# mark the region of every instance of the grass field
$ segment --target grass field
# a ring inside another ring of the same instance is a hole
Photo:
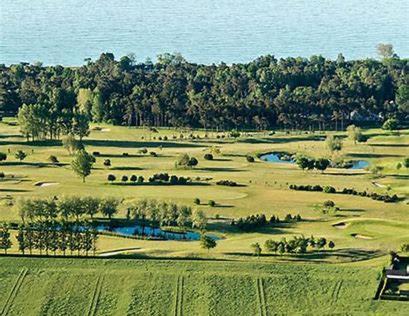
[[[72,259],[18,258],[0,257],[0,266],[8,268],[0,270],[0,306],[7,315],[276,315],[280,314],[303,315],[343,314],[356,315],[405,315],[407,311],[407,302],[372,301],[376,289],[378,269],[371,267],[364,267],[355,265],[311,264],[289,264],[253,262],[222,262],[170,260]]]
[[[0,163],[0,171],[5,172],[6,178],[0,181],[0,221],[18,221],[17,200],[22,197],[74,195],[114,196],[124,199],[119,217],[124,216],[127,203],[142,198],[152,198],[174,201],[203,209],[210,218],[215,216],[230,219],[262,212],[269,216],[274,214],[282,218],[288,213],[300,214],[305,221],[268,230],[244,234],[233,229],[222,220],[212,220],[208,229],[224,237],[210,256],[222,258],[238,259],[250,253],[249,245],[256,241],[262,243],[269,238],[289,237],[295,234],[322,236],[335,241],[336,247],[332,253],[326,252],[320,259],[338,262],[358,258],[352,254],[357,250],[367,259],[399,247],[402,242],[409,240],[409,208],[407,200],[409,194],[409,170],[404,168],[397,170],[395,165],[409,155],[409,130],[402,130],[399,135],[378,130],[366,130],[365,135],[369,138],[367,143],[355,145],[346,139],[341,154],[345,158],[366,160],[372,165],[384,166],[383,177],[375,179],[366,170],[328,169],[325,173],[301,171],[296,165],[281,163],[269,163],[256,159],[256,163],[248,163],[244,155],[275,151],[299,152],[317,157],[330,156],[323,139],[324,134],[287,133],[279,132],[271,136],[266,133],[256,133],[233,140],[216,138],[216,132],[208,132],[209,139],[203,139],[205,131],[193,131],[193,135],[200,135],[202,139],[190,140],[186,139],[190,131],[159,129],[157,133],[146,130],[99,124],[100,130],[93,130],[84,142],[88,152],[98,151],[105,157],[98,157],[95,168],[84,184],[73,173],[69,164],[72,158],[60,143],[39,142],[27,144],[20,135],[18,127],[0,123],[0,151],[10,152],[6,161]],[[209,256],[206,252],[200,250],[197,242],[153,241],[140,241],[111,237],[102,237],[99,244],[100,252],[132,247],[139,255],[162,256]],[[146,178],[158,172],[194,177],[212,178],[206,185],[184,186],[135,186],[109,185],[106,180],[107,174],[112,173],[119,178],[123,175],[141,175]],[[389,204],[357,196],[296,191],[288,190],[288,184],[310,184],[331,185],[339,189],[346,187],[380,193],[397,194],[406,200]],[[189,170],[176,170],[173,164],[182,151],[198,158],[199,166]],[[342,210],[334,216],[323,215],[315,206],[329,199],[333,200]],[[217,146],[221,152],[213,161],[204,161],[203,156],[213,146]],[[214,185],[219,180],[232,180],[244,185],[239,187],[228,187]],[[29,156],[21,163],[14,158],[14,152],[20,149],[25,150]],[[56,155],[63,166],[56,166],[46,163],[49,155]],[[141,147],[158,153],[158,157],[137,154]],[[103,166],[103,161],[107,156],[111,159],[112,165],[109,169]],[[184,140],[173,140],[172,135],[185,134]],[[209,199],[217,201],[217,207],[206,206]],[[203,205],[195,206],[192,200],[199,197]],[[53,183],[48,186],[35,186],[37,182]],[[341,222],[345,224],[344,229],[333,225]],[[168,141],[159,141],[158,137],[168,136]],[[270,256],[275,260],[282,260],[276,256]],[[130,157],[121,156],[125,151]],[[17,252],[15,245],[11,252]]]
[[[245,155],[277,151],[298,152],[317,157],[329,157],[322,134],[290,133],[279,132],[270,136],[266,133],[255,133],[234,140],[217,138],[215,132],[208,132],[209,138],[203,139],[205,131],[192,131],[202,139],[173,140],[171,136],[183,133],[186,137],[191,131],[160,129],[155,133],[148,130],[102,125],[84,140],[88,152],[99,151],[103,157],[98,157],[95,167],[85,183],[75,176],[69,165],[72,159],[59,142],[26,143],[17,126],[0,123],[0,151],[8,153],[8,159],[0,164],[0,171],[7,175],[0,183],[0,221],[19,221],[17,203],[20,198],[71,195],[113,196],[124,199],[118,217],[124,217],[127,203],[143,198],[169,200],[202,209],[210,219],[208,230],[222,237],[216,248],[208,252],[200,248],[199,242],[135,240],[111,236],[100,236],[97,255],[121,254],[125,259],[60,259],[0,257],[0,315],[253,315],[300,314],[405,315],[408,303],[373,301],[380,271],[387,262],[386,252],[398,249],[401,244],[409,241],[409,169],[396,170],[396,164],[409,155],[409,129],[397,135],[378,130],[366,130],[367,143],[356,145],[345,139],[341,155],[347,158],[367,160],[370,164],[384,167],[381,177],[375,178],[367,170],[329,169],[323,173],[302,171],[292,164],[264,162],[258,159],[253,163],[247,162]],[[253,243],[300,235],[324,237],[336,243],[334,250],[313,251],[303,255],[274,255],[263,252],[259,259],[253,256],[249,245]],[[191,177],[212,178],[203,185],[187,186],[109,185],[106,180],[107,174],[148,177],[159,172]],[[257,213],[283,217],[288,213],[302,215],[303,221],[248,233],[241,232],[227,224],[228,220]],[[388,194],[398,194],[402,200],[397,203],[385,203],[364,197],[288,190],[288,184],[316,184]],[[174,169],[174,163],[178,155],[185,152],[199,159],[199,166],[188,170]],[[332,216],[317,211],[316,205],[332,199],[341,210]],[[216,145],[222,152],[212,161],[203,160],[203,155]],[[218,180],[231,180],[243,185],[236,187],[217,186]],[[29,154],[22,163],[14,159],[14,152],[21,149]],[[158,157],[138,154],[138,150],[145,147],[157,153]],[[49,155],[57,156],[62,165],[58,166],[47,163]],[[111,158],[112,165],[109,169],[103,166],[103,158]],[[14,236],[11,253],[19,253]],[[208,200],[215,200],[217,204],[214,208],[206,205]],[[197,197],[203,202],[198,207],[192,202]],[[210,260],[174,260],[178,258],[197,258]],[[38,187],[39,182],[52,184]],[[162,260],[140,260],[154,257]],[[166,135],[170,140],[158,141]]]

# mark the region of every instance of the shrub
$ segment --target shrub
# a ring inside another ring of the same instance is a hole
[[[336,189],[334,187],[330,186],[325,186],[323,189],[324,193],[336,193]]]
[[[4,172],[0,172],[0,179],[6,178],[5,177],[5,173]]]
[[[91,155],[96,156],[100,156],[100,152],[96,151],[95,151],[91,153],[93,154]]]
[[[107,180],[110,182],[112,182],[116,180],[116,179],[115,175],[111,174],[110,173],[107,177]]]
[[[247,155],[246,158],[249,163],[253,163],[255,160],[253,156]]]
[[[214,158],[212,154],[208,153],[204,155],[204,159],[207,160],[213,160],[213,158]]]
[[[139,151],[139,153],[145,154],[149,152],[148,151],[147,148],[141,148]]]
[[[122,182],[127,182],[128,180],[128,176],[124,175],[123,175],[121,179]]]
[[[137,180],[137,176],[136,175],[132,175],[130,178],[131,183],[132,182],[136,182]]]
[[[48,159],[48,161],[54,164],[59,163],[59,162],[56,156],[52,155],[50,155]]]
[[[209,200],[208,203],[209,206],[214,207],[216,206],[216,202],[213,200]]]
[[[200,205],[201,202],[199,198],[195,198],[194,200],[194,204],[199,205]]]
[[[177,176],[173,175],[170,177],[170,181],[169,179],[170,184],[174,185],[178,184],[179,180]]]
[[[127,157],[130,155],[126,152],[125,152],[121,154],[123,155],[121,156]]]
[[[143,176],[139,176],[137,182],[139,183],[143,183],[144,181],[144,177]]]
[[[324,207],[329,208],[335,207],[335,203],[333,201],[329,200],[328,200],[324,202],[323,205]]]
[[[191,157],[188,163],[188,166],[192,166],[193,167],[197,165],[198,165],[198,161],[195,157]]]
[[[157,157],[157,153],[155,152],[150,152],[150,155],[153,157]]]
[[[108,167],[111,166],[111,162],[110,159],[105,159],[103,163],[104,165],[104,166]]]
[[[5,161],[7,158],[7,154],[3,152],[0,152],[0,161]]]
[[[237,186],[237,183],[233,181],[227,180],[221,180],[215,183],[218,185],[230,186],[232,187]]]

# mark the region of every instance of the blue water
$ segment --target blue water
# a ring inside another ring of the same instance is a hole
[[[142,236],[142,232],[144,236],[162,238],[170,240],[200,240],[200,234],[196,232],[188,231],[185,233],[177,233],[164,231],[158,227],[153,227],[145,226],[143,230],[141,225],[136,225],[126,226],[111,227],[107,225],[100,225],[95,228],[100,232],[107,231],[112,232],[126,236]],[[218,237],[213,235],[208,235],[217,241]]]
[[[364,169],[369,166],[369,162],[364,160],[357,160],[353,161],[353,164],[351,168],[348,169]]]
[[[267,162],[280,163],[296,163],[292,160],[287,160],[279,158],[282,157],[280,154],[276,153],[267,153],[269,154],[265,154],[261,156],[260,155],[260,159]]]
[[[0,0],[0,63],[10,63],[42,61],[46,64],[79,65],[88,57],[95,59],[101,52],[109,51],[118,56],[135,52],[138,61],[144,61],[146,57],[155,58],[157,54],[167,52],[180,52],[189,60],[200,63],[237,62],[246,62],[264,54],[273,54],[279,57],[288,56],[308,56],[319,54],[334,59],[340,51],[349,59],[376,56],[375,46],[381,42],[392,43],[400,56],[409,57],[409,0],[259,0],[255,1],[241,0]]]
[[[260,159],[267,162],[272,163],[289,163],[293,164],[296,162],[293,160],[284,160],[279,158],[283,156],[278,153],[269,153],[260,156]],[[369,166],[369,162],[365,160],[352,160],[352,165],[349,169],[357,170],[358,169],[364,169]]]

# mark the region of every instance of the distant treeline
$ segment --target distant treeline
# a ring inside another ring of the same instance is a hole
[[[118,62],[111,53],[103,53],[97,61],[87,60],[85,65],[80,67],[46,66],[24,63],[8,66],[0,65],[0,113],[15,114],[25,104],[36,109],[25,109],[25,115],[35,114],[40,126],[49,126],[48,131],[39,131],[47,138],[53,138],[76,129],[84,120],[83,114],[93,121],[134,126],[183,126],[225,129],[239,129],[243,128],[260,129],[279,127],[291,128],[342,129],[351,121],[380,121],[392,116],[402,121],[408,116],[409,100],[409,60],[396,57],[384,58],[381,62],[371,59],[347,61],[341,54],[336,60],[329,60],[322,57],[277,59],[269,54],[246,64],[201,65],[187,62],[181,55],[161,54],[155,63],[149,61],[137,63],[133,56],[122,56]]]

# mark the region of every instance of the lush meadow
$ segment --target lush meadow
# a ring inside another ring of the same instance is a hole
[[[407,310],[407,302],[372,301],[377,285],[378,269],[373,267],[352,266],[297,264],[229,262],[189,261],[180,260],[166,261],[159,260],[83,259],[8,258],[0,256],[0,265],[7,268],[0,271],[0,308],[8,315],[177,315],[263,315],[286,314],[320,315],[327,314],[384,314],[404,315]]]

